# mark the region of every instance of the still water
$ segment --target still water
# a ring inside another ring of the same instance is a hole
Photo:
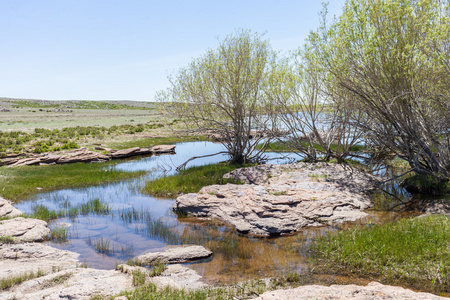
[[[146,175],[139,178],[112,184],[108,184],[75,189],[66,189],[37,195],[32,198],[17,205],[18,209],[30,214],[36,205],[43,205],[52,210],[68,210],[96,199],[109,205],[110,211],[99,213],[77,214],[50,222],[49,227],[69,226],[70,235],[67,241],[61,242],[50,241],[49,244],[55,247],[80,253],[80,261],[91,267],[105,269],[113,269],[116,265],[143,253],[160,251],[167,245],[190,244],[199,244],[211,249],[215,253],[211,258],[190,264],[208,283],[234,283],[243,280],[270,277],[290,270],[306,275],[311,267],[309,246],[314,239],[337,228],[329,226],[305,229],[293,235],[275,238],[257,238],[242,236],[231,227],[216,221],[203,221],[193,218],[179,218],[171,211],[176,199],[155,198],[141,193],[141,189],[147,181],[169,175],[174,174],[177,167],[191,157],[223,151],[223,145],[207,142],[190,142],[178,144],[175,155],[151,156],[124,162],[109,168],[127,171],[145,171]],[[366,220],[362,220],[359,224],[378,223],[402,217],[403,213],[372,211]],[[270,163],[285,163],[301,158],[295,154],[268,153],[267,156],[271,158]],[[226,160],[227,156],[219,155],[191,161],[188,166],[211,164]],[[340,278],[338,274],[330,274],[326,278],[316,277],[313,282],[336,282],[345,283],[349,278]],[[397,202],[392,197],[380,194],[378,198],[381,206],[394,206]],[[393,183],[390,188],[394,191],[402,190]],[[354,224],[346,224],[343,226],[354,226]]]

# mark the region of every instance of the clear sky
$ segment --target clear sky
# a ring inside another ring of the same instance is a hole
[[[209,48],[216,48],[219,40],[241,28],[259,32],[267,32],[265,37],[269,39],[274,50],[287,51],[294,50],[303,44],[305,37],[318,26],[321,1],[309,0],[181,0],[177,1],[127,0],[0,0],[0,35],[2,43],[0,49],[0,97],[58,100],[139,100],[152,101],[156,91],[168,87],[167,74],[187,65],[192,59],[201,56]],[[329,15],[340,15],[345,0],[330,0],[329,5]]]

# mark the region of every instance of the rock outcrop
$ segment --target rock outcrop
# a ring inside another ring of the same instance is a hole
[[[53,273],[37,278],[29,280],[2,294],[0,299],[46,299],[50,300],[57,299],[90,299],[95,296],[101,296],[105,298],[112,296],[124,291],[133,289],[131,276],[115,270],[100,270],[88,268],[75,268],[77,269],[66,270]]]
[[[399,287],[383,285],[376,282],[370,282],[367,286],[347,285],[334,285],[330,286],[312,285],[302,286],[292,289],[270,291],[262,294],[254,300],[285,300],[318,299],[349,300],[347,299],[371,300],[394,299],[406,299],[404,300],[414,299],[418,300],[449,299],[426,293],[414,292],[410,290]]]
[[[208,186],[201,189],[199,193],[193,193],[179,196],[174,206],[174,210],[184,212],[196,217],[210,217],[219,219],[234,225],[239,232],[260,235],[278,235],[292,233],[306,226],[314,226],[332,222],[354,221],[368,215],[363,211],[371,206],[371,201],[366,192],[374,188],[378,181],[375,177],[348,166],[320,163],[315,164],[297,163],[288,165],[265,165],[235,170],[223,177],[238,180],[245,184],[239,185],[233,184]]]
[[[83,148],[61,152],[51,152],[39,154],[29,153],[31,154],[14,155],[10,155],[7,157],[0,160],[0,166],[5,165],[13,166],[36,165],[41,165],[62,164],[82,162],[88,163],[93,162],[105,162],[112,159],[119,159],[142,155],[155,154],[171,154],[175,153],[175,145],[158,145],[150,149],[146,148],[135,147],[121,150],[117,150],[99,147],[95,148],[107,153],[100,153]]]
[[[166,250],[161,252],[149,253],[141,255],[134,259],[144,264],[150,264],[155,262],[170,263],[181,263],[206,258],[212,255],[211,251],[201,246],[195,245],[184,245],[180,246],[169,246]]]
[[[16,276],[32,272],[36,273],[39,271],[46,273],[48,273],[54,270],[62,270],[76,267],[78,260],[79,254],[72,252],[51,247],[45,244],[35,243],[23,243],[21,244],[6,244],[0,245],[0,280],[4,279],[11,276]]]
[[[47,227],[47,223],[44,221],[36,219],[19,217],[0,221],[0,237],[10,237],[16,242],[38,242],[43,241],[49,234],[51,230]]]
[[[11,218],[23,215],[23,212],[22,212],[14,207],[9,201],[1,197],[0,198],[0,217],[9,217]]]

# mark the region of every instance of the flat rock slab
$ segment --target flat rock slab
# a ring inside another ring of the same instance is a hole
[[[175,151],[176,146],[174,145],[158,145],[153,147],[152,146],[151,151],[156,154],[170,153],[174,153]]]
[[[366,286],[348,285],[333,285],[328,287],[326,286],[314,285],[302,286],[293,289],[269,291],[262,294],[254,300],[283,300],[316,299],[343,299],[341,300],[348,299],[374,300],[391,299],[403,299],[407,300],[412,299],[420,300],[431,299],[449,299],[428,293],[414,292],[410,290],[399,287],[383,285],[374,281]]]
[[[39,242],[44,240],[49,234],[51,230],[47,227],[47,223],[44,221],[36,219],[17,217],[17,218],[6,220],[0,221],[0,236],[8,236],[13,238],[15,242]]]
[[[27,281],[1,294],[0,299],[44,299],[48,300],[59,299],[90,299],[94,296],[101,296],[106,299],[123,291],[129,290],[133,289],[131,276],[115,270],[99,270],[87,268],[76,268],[78,269],[67,270],[49,274],[45,276]]]
[[[26,273],[34,272],[35,274],[39,270],[47,273],[55,270],[59,270],[71,268],[75,268],[78,261],[79,254],[65,250],[56,249],[45,244],[37,243],[25,243],[21,244],[6,244],[0,245],[0,280],[4,279],[11,276],[17,276]]]
[[[208,285],[200,280],[203,278],[195,271],[189,268],[179,264],[171,264],[173,265],[168,265],[162,274],[158,276],[152,277],[147,277],[146,282],[150,282],[156,285],[157,289],[163,289],[169,287],[174,289],[178,289],[193,290],[206,287]],[[124,264],[122,264],[117,267],[117,269],[132,276],[133,272],[138,271],[145,274],[149,275],[149,269],[143,267],[137,266],[131,266]]]
[[[254,167],[238,169],[225,175],[224,178],[232,178],[245,183],[241,185],[232,184],[207,186],[201,189],[199,193],[193,193],[179,196],[174,206],[174,210],[184,212],[196,217],[209,217],[216,218],[234,225],[239,232],[263,236],[288,234],[297,231],[306,226],[314,226],[331,223],[358,220],[368,215],[363,211],[373,205],[366,192],[374,189],[379,180],[375,177],[353,168],[334,164],[316,163],[317,164],[298,163],[288,165],[263,165]]]
[[[201,246],[193,245],[183,245],[181,246],[172,246],[161,252],[149,253],[141,255],[135,258],[137,260],[143,263],[148,263],[150,264],[155,262],[170,263],[179,263],[191,261],[206,258],[212,255],[211,251]]]
[[[9,217],[13,218],[24,214],[22,212],[14,207],[9,201],[1,197],[0,198],[0,217]]]

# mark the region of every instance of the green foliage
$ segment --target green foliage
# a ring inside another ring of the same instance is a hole
[[[189,168],[181,171],[176,175],[165,177],[148,182],[144,188],[144,192],[154,196],[175,197],[184,193],[194,193],[199,191],[204,186],[216,184],[237,183],[230,180],[222,179],[223,175],[237,168],[242,167],[242,165],[238,165],[223,163]]]
[[[415,194],[419,193],[428,195],[437,196],[443,195],[448,192],[449,182],[448,180],[442,180],[432,176],[428,175],[417,174],[407,178],[403,181],[401,185],[409,192]]]
[[[51,229],[50,234],[50,240],[56,243],[63,243],[67,242],[70,233],[70,229],[69,228],[64,226],[59,226],[61,227],[55,227]]]
[[[0,244],[14,244],[15,242],[14,238],[11,236],[0,236]]]
[[[142,270],[134,270],[132,273],[132,282],[133,286],[141,286],[145,284],[146,278],[147,277],[146,273],[141,271]]]
[[[203,133],[210,132],[222,137],[222,141],[225,145],[233,163],[241,164],[259,160],[262,151],[254,151],[256,145],[263,139],[262,135],[251,139],[251,130],[257,129],[265,129],[265,118],[261,117],[266,110],[266,100],[264,93],[274,82],[268,81],[268,76],[273,69],[271,64],[277,55],[271,49],[268,41],[263,39],[262,35],[253,33],[248,30],[240,30],[233,34],[229,35],[222,40],[217,48],[207,51],[205,55],[192,61],[187,67],[181,69],[175,74],[169,77],[172,86],[165,91],[160,92],[157,96],[158,100],[165,103],[164,109],[182,119],[188,130],[196,130]]]
[[[64,188],[75,187],[80,187],[122,180],[139,176],[145,172],[127,172],[110,169],[107,167],[118,163],[118,161],[103,164],[88,164],[80,163],[59,165],[47,166],[29,166],[9,168],[0,168],[0,195],[8,199],[13,199],[16,201],[24,199],[40,191],[43,192]]]
[[[407,283],[411,286],[421,290],[438,291],[448,291],[450,287],[450,218],[442,215],[435,215],[417,218],[405,219],[393,224],[378,225],[341,231],[321,238],[312,247],[312,251],[325,261],[329,262],[329,266],[339,272],[355,273],[361,276],[371,276],[376,275],[389,284],[400,280]]]
[[[0,290],[5,290],[21,283],[28,280],[44,276],[45,275],[43,271],[42,270],[38,270],[35,274],[35,272],[31,272],[25,273],[20,275],[7,277],[0,280]]]

